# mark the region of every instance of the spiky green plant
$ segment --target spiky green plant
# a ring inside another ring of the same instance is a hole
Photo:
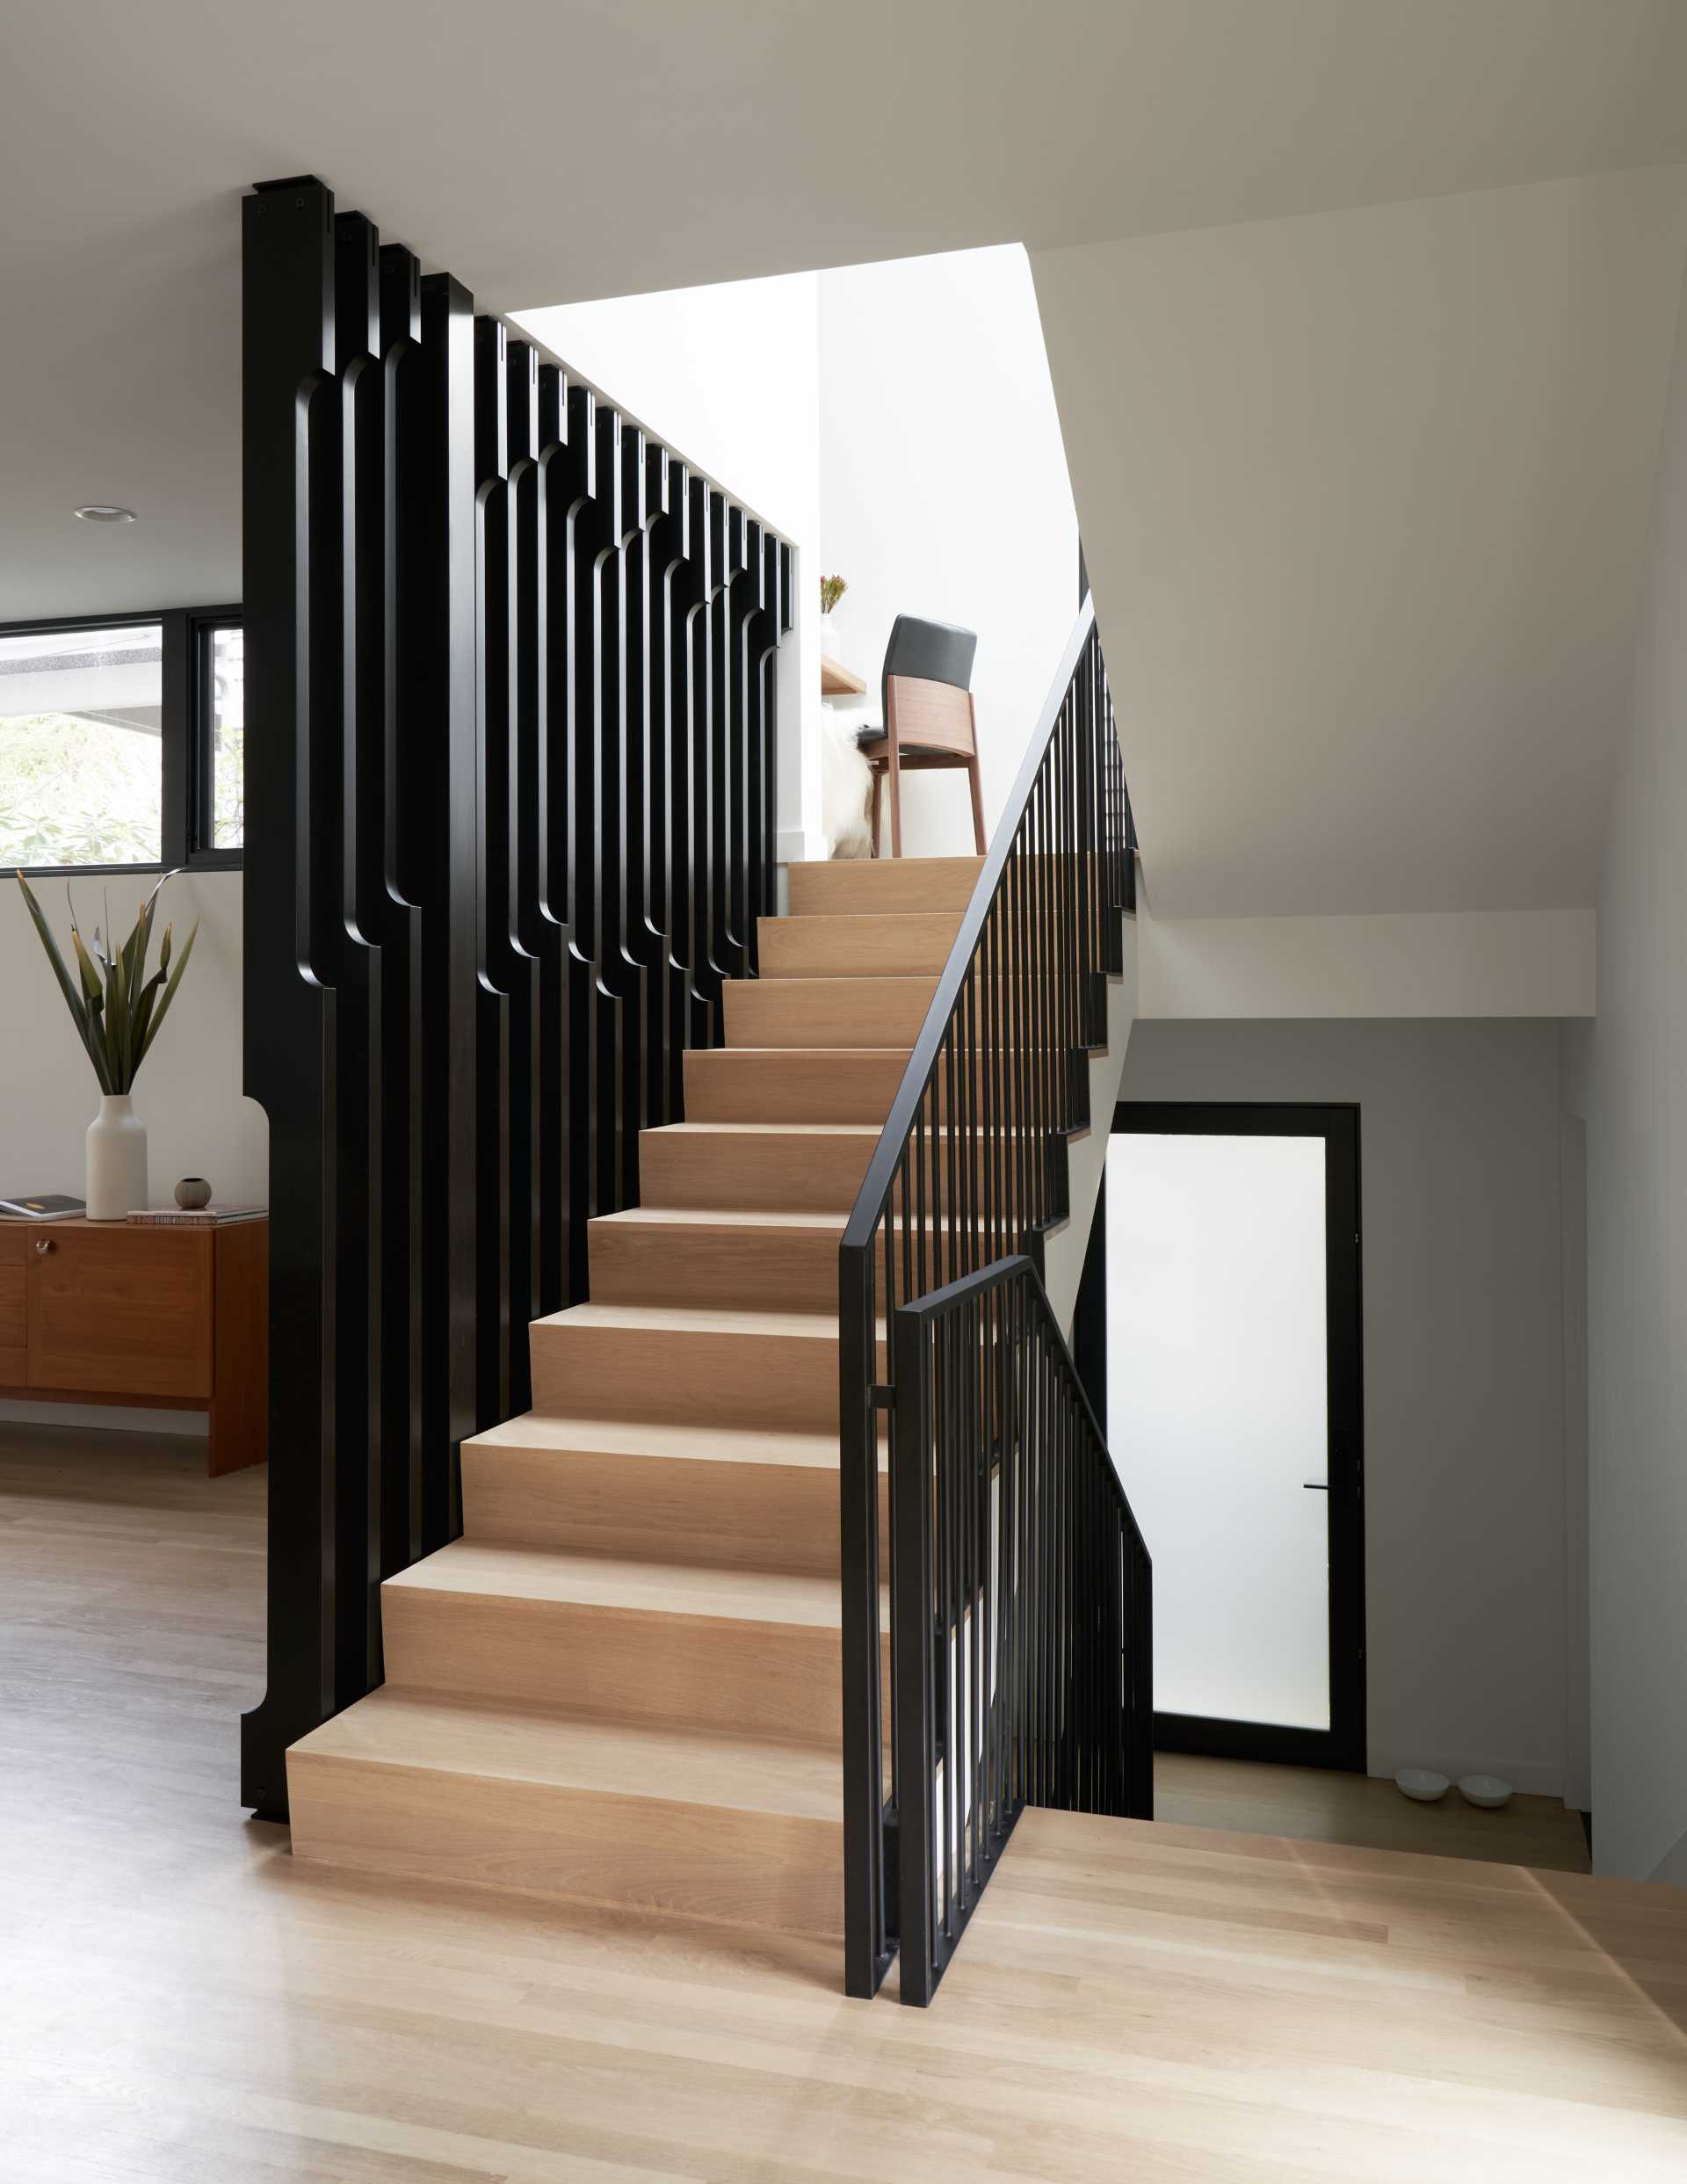
[[[170,873],[161,877],[141,906],[132,932],[122,947],[112,951],[108,906],[106,939],[96,926],[91,947],[83,943],[69,887],[71,942],[80,978],[74,982],[33,893],[21,873],[17,875],[27,906],[104,1095],[127,1093],[170,1010],[199,930],[197,920],[171,969],[172,927],[167,925],[161,940],[158,967],[149,977],[147,969],[157,896]]]

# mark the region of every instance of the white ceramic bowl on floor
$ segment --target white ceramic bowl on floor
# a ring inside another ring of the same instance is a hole
[[[1435,1802],[1445,1796],[1449,1788],[1448,1778],[1430,1769],[1407,1768],[1397,1773],[1394,1779],[1397,1787],[1407,1797],[1417,1802]]]
[[[1512,1787],[1500,1777],[1486,1774],[1473,1774],[1460,1779],[1459,1785],[1462,1796],[1471,1804],[1485,1810],[1499,1810],[1508,1803],[1513,1794]]]

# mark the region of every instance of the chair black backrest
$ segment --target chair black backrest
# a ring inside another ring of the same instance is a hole
[[[887,648],[881,681],[895,675],[945,684],[964,691],[968,690],[977,642],[976,632],[906,614],[897,615]]]

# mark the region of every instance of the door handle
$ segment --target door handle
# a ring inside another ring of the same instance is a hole
[[[51,1241],[47,1239],[43,1238],[35,1240],[35,1248],[37,1254],[43,1257],[50,1253],[53,1248]]]
[[[1326,1482],[1303,1482],[1303,1490],[1307,1491],[1330,1491],[1329,1483]]]

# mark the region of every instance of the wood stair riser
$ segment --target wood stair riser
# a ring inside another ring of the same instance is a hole
[[[915,913],[885,917],[858,916],[764,918],[758,920],[758,969],[761,978],[877,976],[935,977],[943,970],[962,919],[959,911]]]
[[[837,1628],[609,1607],[594,1603],[390,1585],[382,1588],[382,1626],[387,1678],[400,1688],[490,1698],[507,1704],[567,1708],[571,1714],[617,1721],[667,1722],[803,1743],[829,1745],[841,1738],[841,1648]]]
[[[975,857],[831,860],[793,865],[788,868],[790,912],[793,917],[837,915],[895,915],[931,911],[964,912],[970,900],[984,860]]]
[[[640,1140],[641,1201],[648,1209],[672,1208],[847,1212],[853,1203],[878,1140],[864,1125],[830,1136],[823,1131],[758,1134],[754,1128],[695,1130],[682,1127],[645,1130]]]
[[[842,1824],[662,1798],[611,1795],[558,1786],[309,1756],[295,1751],[288,1761],[293,1855],[313,1862],[394,1875],[429,1883],[483,1885],[555,1899],[601,1904],[835,1938],[843,1932]]]
[[[757,1225],[752,1220],[710,1224],[706,1217],[670,1223],[641,1213],[636,1221],[609,1216],[589,1224],[591,1295],[599,1302],[820,1314],[836,1311],[840,1292],[840,1247],[845,1229],[838,1219],[810,1227],[786,1223]],[[946,1249],[947,1235],[930,1217],[948,1203],[950,1178],[945,1170],[911,1186],[912,1208],[924,1210],[925,1221],[906,1218],[900,1201],[891,1222],[876,1233],[875,1272],[880,1299],[889,1295],[888,1270],[899,1292],[905,1288],[903,1236],[925,1232],[927,1257],[911,1278],[921,1287],[936,1286],[938,1252]],[[1002,1252],[1018,1247],[1007,1217],[1017,1196],[1014,1179],[1003,1179],[1000,1200],[992,1194],[988,1223],[982,1207],[970,1208],[981,1238],[995,1232]],[[983,1257],[995,1255],[980,1242]]]
[[[764,1051],[726,1048],[688,1051],[684,1057],[685,1114],[691,1121],[872,1124],[882,1128],[904,1073],[909,1056],[905,1046],[844,1052]]]
[[[830,1577],[839,1571],[839,1477],[836,1469],[559,1450],[468,1444],[461,1451],[465,1536],[675,1562],[695,1562],[731,1568],[804,1571]],[[888,1535],[887,1480],[881,1480],[880,1537]]]
[[[858,1135],[829,1136],[820,1128],[812,1134],[757,1136],[752,1124],[735,1133],[728,1126],[693,1135],[684,1128],[646,1131],[641,1139],[641,1202],[646,1210],[811,1212],[847,1215],[853,1207],[879,1140],[857,1125]],[[944,1139],[938,1140],[935,1181],[928,1151],[925,1184],[927,1207],[946,1208],[950,1201],[952,1165]],[[1006,1204],[1015,1202],[1019,1190],[1017,1173],[1009,1169],[993,1186]]]
[[[799,978],[729,982],[725,990],[726,1045],[730,1048],[814,1050],[871,1047],[913,1047],[921,1034],[937,986],[934,979]],[[1051,1025],[1037,1012],[1046,1005],[1047,989],[1033,982],[1004,978],[981,983],[967,1027],[969,1045],[992,1051],[1031,1047],[1047,1034]]]
[[[838,1365],[836,1337],[612,1326],[574,1321],[566,1314],[535,1323],[529,1333],[533,1408],[558,1415],[737,1424],[803,1431],[837,1430]]]
[[[839,1250],[844,1230],[836,1222],[823,1226],[725,1224],[712,1227],[703,1221],[664,1225],[658,1221],[601,1219],[588,1224],[591,1294],[597,1302],[662,1302],[683,1306],[730,1306],[815,1313],[836,1311],[839,1295]],[[880,1237],[879,1277],[883,1281],[886,1242]]]
[[[912,1047],[921,1031],[936,988],[936,978],[853,977],[729,981],[724,990],[725,1043],[728,1048],[800,1048]]]

